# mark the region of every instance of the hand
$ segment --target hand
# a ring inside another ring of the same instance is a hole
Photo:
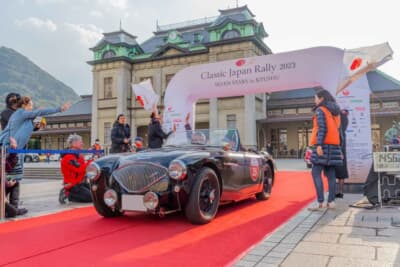
[[[129,139],[128,138],[124,138],[123,141],[125,144],[129,143]]]
[[[70,101],[69,101],[65,103],[64,103],[61,108],[62,113],[63,112],[69,109],[71,104],[70,105]]]
[[[173,129],[172,130],[175,134],[176,130],[176,124],[173,124]]]
[[[316,151],[318,156],[323,156],[323,150],[321,146],[320,145],[318,146],[317,147]]]
[[[9,138],[10,143],[10,147],[14,149],[17,147],[17,143],[15,139],[12,137]]]

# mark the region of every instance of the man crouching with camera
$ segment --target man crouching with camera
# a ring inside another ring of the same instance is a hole
[[[92,202],[89,186],[85,179],[85,175],[86,167],[90,164],[92,160],[86,161],[85,160],[83,155],[78,153],[71,153],[63,155],[61,162],[61,169],[64,179],[64,188],[60,190],[59,198],[59,202],[62,204],[66,203],[66,201],[81,202]],[[82,137],[76,134],[71,134],[67,140],[70,150],[81,150],[83,145]]]

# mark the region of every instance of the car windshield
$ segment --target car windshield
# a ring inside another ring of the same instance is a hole
[[[238,133],[236,129],[217,129],[213,130],[205,129],[200,129],[198,130],[192,130],[180,132],[176,132],[171,134],[164,143],[164,146],[209,146],[220,147],[226,150],[232,150],[236,151],[239,146],[239,137]]]

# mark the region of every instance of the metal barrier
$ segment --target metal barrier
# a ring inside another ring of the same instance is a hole
[[[6,157],[7,153],[19,153],[26,154],[24,153],[57,154],[104,154],[104,150],[53,150],[49,149],[45,150],[29,149],[8,149],[1,145],[1,177],[0,182],[1,180],[0,187],[0,221],[5,220],[5,208],[6,194],[5,185],[7,177],[6,176]]]

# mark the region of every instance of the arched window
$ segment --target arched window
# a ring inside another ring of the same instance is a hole
[[[102,57],[103,59],[115,57],[116,56],[115,52],[111,50],[108,50],[104,52]]]
[[[234,29],[235,30],[229,30],[225,31],[222,35],[222,39],[225,40],[223,39],[228,39],[240,37],[240,33],[239,31]]]

